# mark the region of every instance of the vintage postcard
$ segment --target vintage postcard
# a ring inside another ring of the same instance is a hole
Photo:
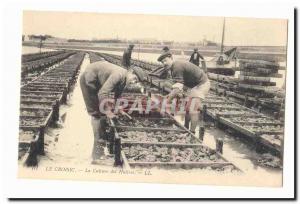
[[[195,184],[229,186],[282,187],[285,154],[283,154],[285,141],[286,73],[294,68],[287,66],[288,19],[232,17],[216,16],[212,17],[196,16],[102,13],[23,10],[21,77],[18,146],[18,178],[41,179],[156,183],[183,184]]]

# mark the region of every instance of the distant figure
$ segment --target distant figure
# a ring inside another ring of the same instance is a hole
[[[235,47],[233,48],[228,50],[224,52],[224,53],[219,56],[218,55],[217,61],[216,61],[218,65],[230,64],[229,63],[231,62],[229,61],[237,60],[237,47]]]
[[[131,43],[128,48],[125,50],[123,54],[122,65],[123,66],[126,68],[129,68],[131,65],[131,57],[132,51],[134,47],[133,43],[132,45]]]
[[[217,58],[217,63],[218,65],[222,65],[227,64],[227,61],[224,60],[225,55],[224,57],[224,55],[220,55],[218,59]]]
[[[204,60],[203,56],[199,53],[197,48],[195,48],[194,51],[191,56],[189,61],[194,64],[198,66],[200,65],[200,57],[203,61]]]
[[[185,54],[183,50],[181,50],[181,55],[184,59]]]

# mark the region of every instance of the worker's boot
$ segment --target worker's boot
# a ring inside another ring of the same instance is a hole
[[[190,117],[188,113],[186,113],[184,120],[184,124],[185,128],[189,129],[190,127]]]
[[[94,141],[92,153],[92,164],[96,164],[97,162],[97,160],[101,160],[105,159],[105,151],[106,145],[105,136],[105,124],[104,126],[105,117],[100,117],[98,118],[92,117],[92,124],[94,136]]]
[[[199,116],[196,112],[196,114],[190,114],[191,123],[190,127],[190,131],[194,133],[195,133],[196,128],[199,122]]]
[[[97,154],[99,155],[99,159],[103,159],[105,156],[106,141],[101,139],[99,139],[98,142],[98,146],[99,146]]]
[[[105,152],[106,145],[106,141],[102,139],[100,139],[96,141],[95,140],[94,144],[92,156],[92,164],[102,164],[106,157]]]

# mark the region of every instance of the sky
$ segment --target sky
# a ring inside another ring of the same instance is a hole
[[[183,42],[198,42],[204,38],[220,43],[222,36],[223,17],[178,16],[149,15],[133,14],[110,14],[74,12],[23,11],[23,34],[46,34],[58,37],[72,39],[110,39],[114,38],[129,39],[138,39],[149,38],[153,39]],[[228,46],[236,45],[239,46],[285,46],[287,39],[287,20],[283,19],[236,18],[232,18],[226,17],[225,30],[225,37],[224,44]]]

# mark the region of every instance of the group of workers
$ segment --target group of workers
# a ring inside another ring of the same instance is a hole
[[[104,109],[99,108],[99,104],[106,98],[111,98],[111,94],[114,93],[114,98],[116,99],[120,97],[125,88],[137,83],[139,81],[143,81],[144,73],[134,67],[131,66],[131,56],[134,46],[135,45],[130,45],[124,52],[122,62],[122,67],[115,65],[104,60],[89,64],[81,75],[80,78],[80,84],[87,111],[91,118],[92,125],[94,136],[94,143],[92,153],[92,163],[96,163],[104,157],[105,140],[104,136],[106,127],[107,126],[106,121],[107,117],[111,119],[117,117],[113,111],[109,111],[109,107],[105,107]],[[167,97],[171,97],[174,92],[186,88],[188,97],[196,99],[196,107],[199,111],[201,108],[201,102],[205,97],[207,95],[210,88],[210,83],[205,69],[202,69],[199,65],[200,59],[203,60],[205,59],[199,54],[197,49],[195,49],[189,61],[179,60],[175,60],[171,52],[168,47],[165,47],[157,60],[162,63],[165,70],[176,83],[172,86],[173,90]],[[191,122],[190,131],[195,132],[196,127],[199,122],[199,112],[194,112],[189,114],[189,119]]]

